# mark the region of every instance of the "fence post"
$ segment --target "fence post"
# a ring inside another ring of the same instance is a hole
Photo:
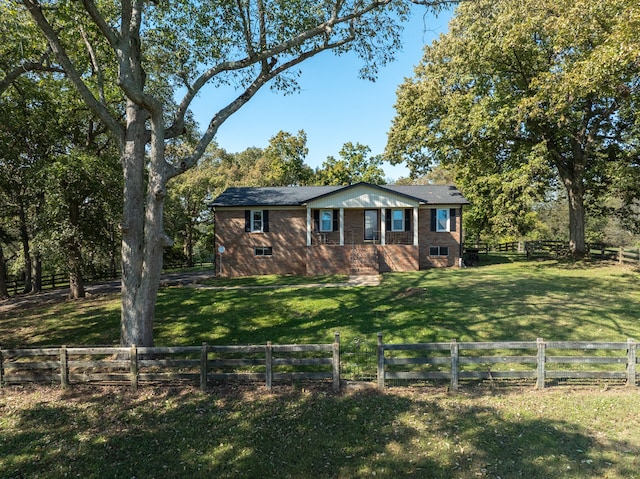
[[[64,390],[69,386],[68,371],[68,356],[66,346],[63,345],[60,350],[60,359],[61,381],[61,386]]]
[[[207,390],[208,363],[208,346],[206,342],[203,342],[201,350],[200,367],[200,387],[203,392]]]
[[[272,381],[273,377],[272,364],[272,344],[269,340],[266,345],[266,386],[269,391],[273,390],[272,389]]]
[[[332,362],[333,368],[333,391],[340,391],[340,333],[336,331],[334,334],[333,353],[333,358]]]
[[[537,389],[544,389],[545,385],[545,372],[546,350],[546,344],[542,338],[537,338],[537,380],[536,385]]]
[[[131,387],[133,391],[137,391],[138,387],[138,377],[139,373],[138,366],[138,362],[137,347],[134,343],[130,348],[130,365],[131,383]]]
[[[4,384],[4,378],[3,359],[2,348],[0,345],[0,388],[2,388]]]
[[[451,354],[451,391],[457,391],[459,386],[458,382],[459,378],[458,372],[459,360],[459,346],[456,339],[452,339],[450,348]]]
[[[624,249],[621,245],[619,251],[619,264],[623,265],[624,263]]]
[[[385,379],[384,356],[384,346],[383,341],[382,332],[379,332],[377,336],[377,384],[379,389],[384,389],[385,385]]]
[[[636,373],[637,351],[637,344],[634,339],[628,337],[627,342],[628,346],[627,353],[627,386],[632,387],[636,387]]]

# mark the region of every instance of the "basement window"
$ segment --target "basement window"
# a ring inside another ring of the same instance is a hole
[[[447,246],[431,246],[429,251],[429,255],[432,256],[449,256],[449,247]]]
[[[257,256],[271,256],[273,255],[272,248],[273,247],[254,247],[254,255]]]

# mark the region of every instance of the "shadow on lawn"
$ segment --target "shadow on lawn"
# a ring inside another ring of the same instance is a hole
[[[630,477],[635,455],[620,459],[621,451],[631,451],[634,446],[616,441],[599,442],[587,431],[565,421],[510,417],[499,408],[418,396],[387,395],[369,391],[336,396],[318,391],[307,392],[288,388],[272,395],[240,390],[220,395],[156,390],[138,395],[115,392],[68,392],[56,401],[43,401],[21,411],[14,430],[0,431],[0,477],[73,477],[254,478],[258,477],[325,478],[390,477],[459,478],[494,477],[569,478]]]
[[[456,340],[467,341],[534,340],[538,337],[557,340],[624,340],[628,337],[640,338],[640,327],[632,319],[640,316],[640,306],[631,294],[619,295],[610,278],[572,276],[565,278],[546,273],[545,263],[532,263],[528,270],[497,272],[490,269],[480,282],[476,274],[471,278],[465,270],[447,271],[429,271],[412,274],[386,275],[380,287],[299,289],[293,288],[264,291],[187,291],[176,289],[162,291],[159,301],[156,336],[160,342],[169,344],[172,338],[180,338],[191,345],[206,341],[212,344],[262,344],[269,340],[275,343],[332,342],[334,331],[340,331],[345,342],[357,338],[374,345],[377,333],[382,331],[387,342],[427,342]],[[634,278],[617,277],[618,281],[634,282]],[[623,286],[623,291],[634,291],[634,285]]]

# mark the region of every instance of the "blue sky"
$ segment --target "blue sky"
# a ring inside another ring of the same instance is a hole
[[[373,155],[382,153],[386,144],[386,136],[395,113],[396,90],[405,78],[413,76],[413,70],[422,57],[423,46],[446,31],[451,14],[445,11],[436,17],[431,13],[424,15],[424,9],[414,8],[414,13],[403,33],[403,50],[397,53],[396,61],[380,69],[377,82],[358,79],[358,73],[361,63],[354,55],[335,56],[330,52],[325,52],[301,64],[302,74],[298,80],[302,92],[286,96],[272,92],[267,86],[222,125],[216,137],[217,144],[229,152],[240,152],[251,146],[263,148],[267,146],[270,139],[281,130],[294,134],[301,130],[306,132],[309,152],[305,162],[312,167],[319,167],[328,156],[338,157],[343,144],[349,141],[369,146]],[[215,98],[208,96],[216,94],[216,90],[211,90],[196,100],[193,110],[196,119],[204,129],[213,113]],[[406,167],[384,164],[386,177],[394,179],[407,175]]]

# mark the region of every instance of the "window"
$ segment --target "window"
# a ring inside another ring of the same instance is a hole
[[[450,217],[449,213],[449,209],[438,209],[437,212],[436,227],[436,231],[441,232],[445,232],[449,231],[449,221]]]
[[[263,210],[251,210],[251,227],[250,232],[263,232]]]
[[[393,209],[392,212],[392,231],[404,231],[405,227],[404,210],[400,209]]]
[[[272,247],[255,247],[254,250],[254,255],[257,256],[272,256],[273,254]]]
[[[429,250],[429,255],[432,256],[448,256],[449,254],[449,247],[447,246],[431,246]]]
[[[320,217],[320,232],[329,232],[333,231],[333,210],[321,210]]]

